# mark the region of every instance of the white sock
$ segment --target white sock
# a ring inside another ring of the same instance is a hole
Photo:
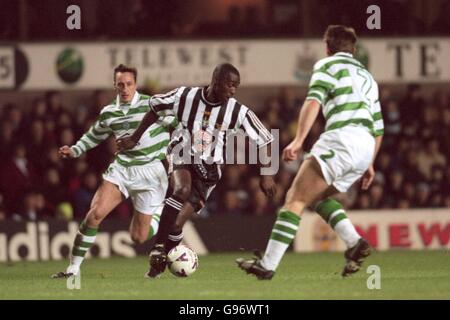
[[[361,237],[357,232],[355,228],[351,222],[348,218],[345,218],[337,223],[334,227],[335,232],[337,233],[340,238],[344,241],[348,249],[354,246],[355,246],[358,241]]]

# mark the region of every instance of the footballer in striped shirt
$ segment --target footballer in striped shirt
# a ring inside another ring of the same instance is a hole
[[[155,277],[165,270],[166,262],[166,254],[182,240],[182,227],[189,217],[203,207],[209,195],[221,177],[221,165],[226,164],[227,138],[237,131],[241,131],[260,148],[266,148],[270,151],[270,146],[274,138],[270,131],[263,125],[253,111],[233,97],[240,83],[240,73],[232,64],[224,63],[217,66],[214,70],[210,85],[203,87],[180,87],[166,94],[153,96],[150,102],[150,109],[138,128],[132,136],[117,140],[120,148],[125,149],[135,146],[135,142],[140,139],[140,134],[150,125],[158,119],[175,116],[179,123],[179,128],[171,140],[170,151],[172,170],[171,177],[173,192],[167,197],[161,217],[159,229],[156,238],[155,245],[150,254],[150,269],[148,273],[148,277]],[[275,193],[275,184],[272,176],[261,174],[261,189],[269,197]],[[177,152],[183,150],[182,156]]]

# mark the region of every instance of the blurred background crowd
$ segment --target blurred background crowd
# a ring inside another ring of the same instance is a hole
[[[98,40],[164,39],[197,38],[214,38],[250,37],[254,38],[287,37],[320,37],[328,24],[349,24],[359,31],[360,36],[409,36],[450,35],[450,2],[446,0],[427,1],[423,0],[296,0],[243,0],[237,1],[227,0],[215,1],[193,0],[131,0],[127,1],[105,0],[92,1],[88,0],[0,0],[0,39],[19,41],[63,40],[67,39]],[[60,28],[67,20],[66,8],[74,3],[82,9],[83,28],[75,34],[66,28]],[[367,8],[374,3],[382,7],[381,18],[383,26],[380,30],[370,30],[366,28]],[[49,7],[53,12],[61,14],[48,14]]]
[[[108,104],[114,98],[110,91],[97,91],[86,93],[86,100],[90,103],[67,109],[60,92],[50,91],[33,99],[28,106],[3,101],[0,110],[0,158],[2,162],[0,169],[0,219],[31,220],[57,217],[67,219],[81,219],[87,211],[93,196],[101,180],[101,174],[114,158],[115,141],[111,138],[78,159],[60,159],[57,152],[60,146],[74,144],[96,119],[102,107]],[[450,207],[450,139],[450,103],[449,92],[438,90],[426,98],[420,85],[409,85],[403,94],[393,93],[389,86],[381,86],[381,101],[385,127],[384,141],[375,165],[377,173],[373,186],[367,192],[362,192],[357,184],[342,199],[348,209],[425,208]],[[267,199],[259,189],[259,170],[256,166],[244,165],[228,165],[221,180],[202,215],[226,214],[245,215],[257,215],[272,214],[283,201],[287,190],[298,169],[299,161],[289,164],[281,163],[279,172],[276,176],[278,191],[274,199]],[[280,148],[286,146],[294,136],[298,113],[304,98],[295,88],[280,87],[279,93],[263,101],[255,110],[268,128],[280,129]],[[323,130],[324,120],[320,117],[313,127],[304,146],[307,152]],[[130,203],[124,202],[111,215],[128,220],[132,213]]]

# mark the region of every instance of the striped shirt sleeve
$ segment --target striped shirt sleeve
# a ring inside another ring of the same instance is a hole
[[[184,88],[185,87],[181,87],[173,90],[165,94],[159,94],[155,95],[150,99],[149,104],[150,108],[160,117],[169,116],[174,116],[175,112],[174,108],[179,102],[180,96]]]
[[[252,110],[248,109],[245,115],[244,121],[242,122],[242,126],[243,130],[247,133],[250,139],[260,148],[268,144],[274,140],[273,135],[265,127],[256,115]]]
[[[381,110],[381,106],[379,100],[377,100],[373,105],[373,110],[374,130],[374,136],[380,136],[384,134],[384,123]]]
[[[318,101],[319,103],[323,105],[325,100],[330,92],[333,90],[337,83],[337,80],[332,76],[327,71],[322,68],[319,68],[314,70],[313,74],[310,81],[308,93],[306,99],[310,99]]]
[[[111,135],[112,131],[109,127],[108,128],[102,118],[102,113],[99,118],[83,136],[79,139],[75,145],[71,146],[71,150],[72,150],[76,158],[80,156],[87,151],[95,147],[105,140]]]

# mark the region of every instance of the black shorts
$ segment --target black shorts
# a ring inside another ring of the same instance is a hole
[[[204,207],[209,196],[217,184],[220,179],[221,175],[221,167],[217,164],[207,165],[185,164],[173,164],[172,163],[170,173],[176,170],[183,169],[188,170],[191,174],[192,183],[190,196],[189,196],[187,201],[190,202],[196,212],[198,212]],[[201,169],[203,172],[198,171]]]

